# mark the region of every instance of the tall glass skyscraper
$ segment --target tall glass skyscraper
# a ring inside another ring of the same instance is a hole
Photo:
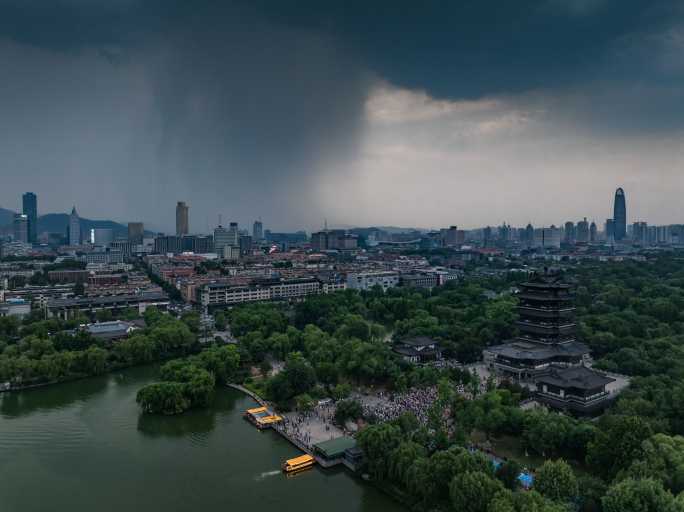
[[[26,192],[22,197],[22,213],[28,218],[28,237],[27,241],[30,243],[37,243],[37,198],[35,194],[31,192]]]
[[[624,239],[626,235],[627,218],[626,215],[626,201],[624,192],[622,188],[618,188],[615,193],[614,206],[614,214],[613,218],[614,222],[614,240],[618,241]]]

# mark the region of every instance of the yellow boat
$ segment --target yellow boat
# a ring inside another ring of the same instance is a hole
[[[315,459],[310,455],[306,454],[301,456],[286,460],[282,466],[283,471],[287,473],[292,473],[300,471],[307,469],[311,467],[315,464]]]
[[[273,413],[265,407],[259,407],[257,408],[249,409],[245,411],[244,416],[247,419],[259,429],[265,429],[270,427],[275,423],[282,421],[282,417]]]

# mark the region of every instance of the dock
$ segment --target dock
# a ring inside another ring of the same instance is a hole
[[[356,466],[353,461],[344,456],[345,450],[355,447],[355,443],[354,439],[346,436],[340,436],[336,438],[323,440],[315,443],[310,447],[286,431],[282,422],[278,421],[270,423],[269,427],[302,452],[314,458],[317,464],[324,468],[329,468],[342,465],[355,472]],[[272,415],[277,415],[275,408],[265,400],[255,393],[248,389],[238,384],[228,384],[228,386],[241,392],[249,396],[258,403],[260,407],[249,410],[270,411],[274,411]]]

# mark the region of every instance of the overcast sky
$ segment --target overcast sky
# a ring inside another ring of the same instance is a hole
[[[40,213],[69,211],[73,203],[84,217],[144,221],[153,229],[173,230],[176,200],[188,202],[192,232],[213,229],[219,216],[246,224],[261,216],[267,229],[316,229],[327,217],[329,225],[476,226],[502,223],[547,225],[587,217],[601,223],[612,214],[612,196],[619,185],[627,192],[628,221],[645,220],[652,224],[684,222],[684,5],[681,1],[582,0],[322,2],[171,0],[0,0],[0,207],[19,209],[22,191],[37,192]]]

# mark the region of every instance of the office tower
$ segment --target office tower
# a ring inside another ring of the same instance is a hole
[[[253,223],[253,234],[252,232],[253,241],[258,242],[262,240],[263,240],[263,226],[262,221],[258,220]]]
[[[553,225],[549,226],[551,227],[545,228],[534,229],[534,237],[533,246],[537,248],[548,248],[555,249],[560,248],[561,238],[561,230]]]
[[[444,229],[440,231],[442,240],[442,245],[446,247],[453,247],[457,245],[458,241],[458,230],[457,226],[453,225],[448,228],[449,229]]]
[[[29,233],[29,219],[27,215],[23,214],[15,214],[13,220],[13,226],[14,240],[18,242],[28,243]]]
[[[576,234],[576,238],[577,242],[582,243],[587,243],[589,240],[589,224],[585,216],[583,220],[577,223]]]
[[[483,230],[483,246],[486,247],[490,247],[492,243],[492,229],[490,226],[486,226]]]
[[[607,241],[613,241],[614,239],[614,220],[612,219],[606,219],[605,226],[605,236]]]
[[[141,222],[128,222],[128,240],[131,244],[138,245],[143,243],[144,233],[144,224]]]
[[[589,241],[593,243],[597,241],[597,226],[596,224],[593,220],[590,225],[589,232]]]
[[[311,238],[311,246],[313,250],[318,251],[323,251],[328,249],[328,231],[321,231],[319,232],[312,233]]]
[[[528,224],[525,229],[525,234],[524,238],[525,242],[525,247],[529,248],[533,246],[534,242],[534,229],[530,222]]]
[[[38,218],[37,213],[37,198],[35,194],[31,192],[26,192],[22,197],[22,213],[27,216],[28,222],[28,243],[37,243],[37,222]]]
[[[176,208],[176,235],[181,236],[189,234],[189,208],[184,201],[178,201]]]
[[[251,254],[252,250],[252,236],[248,235],[240,235],[239,240],[239,247],[241,255],[247,255]]]
[[[575,226],[573,222],[569,221],[565,223],[564,230],[564,242],[571,245],[575,243],[576,239],[576,235]]]
[[[80,219],[76,210],[75,205],[69,217],[68,233],[68,237],[69,245],[74,246],[80,245],[81,241],[81,236]]]
[[[197,254],[206,254],[214,251],[213,236],[197,235],[187,235],[182,237],[181,238],[181,250],[184,252],[191,252]]]
[[[228,229],[229,245],[233,247],[239,247],[239,231],[237,222],[231,222]]]
[[[223,254],[223,248],[228,245],[230,245],[231,237],[227,229],[220,225],[214,229],[214,251],[221,257]]]
[[[617,241],[623,240],[626,235],[627,220],[626,211],[626,201],[625,194],[622,188],[618,188],[616,191],[614,201],[614,213],[613,217],[614,225],[614,239]]]
[[[102,246],[107,247],[114,241],[114,237],[113,230],[109,228],[92,228],[90,231],[90,243],[94,245]]]
[[[158,254],[165,254],[169,253],[176,254],[182,252],[182,238],[177,236],[159,236],[154,239],[154,252]]]

